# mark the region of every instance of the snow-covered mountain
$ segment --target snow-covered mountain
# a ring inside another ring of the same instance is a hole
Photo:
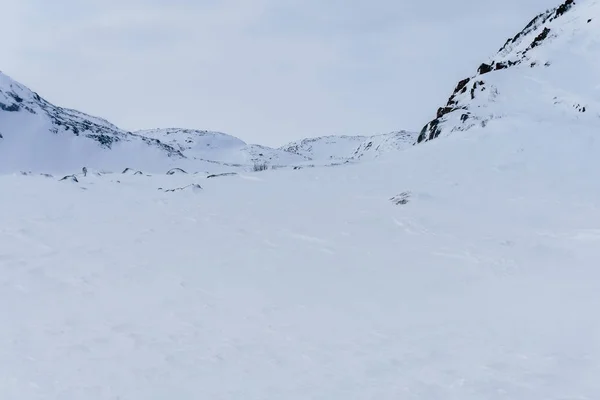
[[[290,143],[279,149],[302,156],[310,160],[323,162],[330,161],[340,161],[376,158],[381,155],[391,152],[403,150],[412,145],[418,137],[416,133],[404,131],[390,133],[370,136],[328,136],[313,138],[309,138]]]
[[[479,126],[484,127],[504,118],[533,121],[552,121],[557,124],[585,124],[592,123],[595,127],[600,121],[600,14],[600,2],[595,0],[579,1],[567,0],[561,5],[538,15],[521,31],[507,41],[493,58],[480,65],[475,75],[460,81],[446,104],[438,109],[436,118],[427,124],[421,132],[418,141],[422,142],[457,131],[463,131]]]
[[[287,165],[304,162],[307,158],[281,150],[259,145],[250,145],[238,138],[221,132],[175,128],[137,131],[138,135],[159,140],[178,150],[186,157],[192,160],[214,161],[234,165],[267,164],[273,166]]]
[[[124,160],[142,167],[152,165],[162,161],[183,159],[183,155],[177,150],[157,140],[126,132],[106,121],[77,111],[56,106],[48,102],[32,91],[0,72],[0,171],[7,171],[23,169],[45,169],[74,170],[86,165],[102,167],[110,167]]]

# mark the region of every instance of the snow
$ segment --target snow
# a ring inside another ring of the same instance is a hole
[[[373,159],[390,152],[396,152],[404,150],[414,144],[418,135],[412,132],[402,131],[370,136],[328,136],[313,138],[308,138],[293,142],[281,147],[282,150],[302,156],[317,163],[324,164],[333,162],[354,161],[364,159]]]
[[[34,399],[390,399],[592,399],[600,397],[600,320],[594,317],[600,302],[598,181],[591,176],[600,167],[598,138],[594,131],[574,128],[567,133],[558,128],[502,118],[489,126],[410,148],[400,157],[383,157],[374,162],[311,169],[269,171],[208,179],[200,175],[89,174],[77,183],[39,176],[0,175],[0,261],[0,308],[5,321],[0,330],[0,391],[5,398]],[[404,192],[409,203],[397,206],[389,199]],[[161,191],[197,184],[202,190]]]
[[[597,30],[600,2],[591,0],[578,3],[558,18],[547,20],[556,10],[543,14],[523,36],[503,48],[492,63],[520,60],[516,65],[472,77],[424,132],[441,132],[440,138],[413,146],[414,134],[406,132],[352,138],[335,136],[299,141],[280,149],[248,144],[224,133],[179,129],[127,133],[100,119],[51,105],[0,73],[0,316],[0,392],[4,398],[25,400],[194,399],[261,400],[345,399],[469,400],[600,399],[600,308],[600,182],[595,175],[600,166]],[[113,147],[102,146],[89,132],[115,137]],[[551,32],[540,45],[528,47],[545,27]],[[254,163],[267,163],[269,170],[252,172]],[[71,129],[88,125],[78,136]]]

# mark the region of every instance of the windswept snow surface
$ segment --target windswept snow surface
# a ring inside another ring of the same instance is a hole
[[[596,131],[583,126],[530,123],[507,118],[490,122],[486,130],[474,129],[411,148],[400,157],[381,158],[371,163],[307,169],[268,171],[207,179],[199,175],[79,175],[79,183],[38,176],[0,175],[0,311],[4,322],[0,327],[0,391],[2,398],[26,400],[175,399],[303,400],[308,399],[521,400],[600,399],[600,222],[599,139]]]

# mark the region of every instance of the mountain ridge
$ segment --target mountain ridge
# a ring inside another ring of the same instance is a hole
[[[522,30],[508,40],[491,59],[478,67],[475,75],[459,81],[446,104],[437,110],[436,117],[424,126],[417,140],[418,144],[449,133],[467,130],[475,126],[484,126],[495,119],[513,115],[554,115],[562,113],[572,120],[579,119],[597,100],[597,93],[584,90],[569,70],[574,65],[589,78],[594,78],[593,66],[598,59],[592,59],[593,50],[597,45],[595,29],[600,10],[597,1],[582,1],[566,0],[558,6],[539,14]],[[581,98],[581,91],[590,95]],[[527,101],[519,101],[523,97],[527,97]],[[568,106],[559,109],[552,106]],[[507,99],[512,99],[511,105]]]
[[[66,170],[77,169],[87,165],[92,167],[122,169],[130,167],[143,168],[164,168],[180,167],[196,169],[212,165],[211,170],[218,164],[224,167],[247,168],[257,165],[277,167],[311,163],[326,165],[342,161],[357,161],[363,158],[374,158],[381,154],[405,148],[407,143],[415,140],[417,135],[404,131],[372,136],[332,136],[303,139],[278,148],[246,143],[241,139],[221,132],[184,128],[160,128],[130,132],[122,129],[102,118],[95,117],[73,109],[56,106],[0,71],[0,111],[3,115],[0,121],[0,170],[54,169],[57,165]],[[298,149],[311,142],[311,149],[304,154]],[[382,143],[372,148],[373,141]],[[138,158],[129,160],[128,153]],[[294,152],[294,143],[299,144]]]

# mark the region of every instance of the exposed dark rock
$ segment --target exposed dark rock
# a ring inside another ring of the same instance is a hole
[[[0,109],[4,111],[11,112],[16,112],[20,111],[21,107],[17,104],[13,104],[7,105],[1,102],[0,103]]]
[[[461,91],[462,90],[464,94],[464,90],[466,90],[466,87],[469,82],[470,82],[471,78],[465,78],[459,82],[454,91],[453,94],[455,94]]]
[[[79,182],[79,181],[75,175],[68,175],[59,180],[62,181],[64,181]]]
[[[391,201],[396,205],[404,205],[408,204],[412,195],[410,191],[405,191],[407,192],[403,192],[398,195],[391,198],[390,201]]]
[[[229,173],[212,174],[207,176],[206,178],[209,179],[218,177],[231,176],[237,175],[237,173],[233,172]]]
[[[555,15],[555,17],[557,17],[561,16],[569,10],[574,4],[574,0],[566,0],[565,3],[564,3],[557,8]]]
[[[451,107],[442,107],[438,109],[437,114],[437,118],[440,118],[449,113],[453,111],[453,108]]]
[[[169,175],[182,174],[186,174],[188,173],[184,170],[180,168],[174,168],[170,170],[165,174]]]
[[[548,36],[551,31],[549,28],[545,27],[543,31],[536,37],[530,46],[531,49],[536,47],[540,45]]]
[[[477,70],[478,74],[482,75],[490,72],[493,71],[493,68],[491,64],[482,63]]]

